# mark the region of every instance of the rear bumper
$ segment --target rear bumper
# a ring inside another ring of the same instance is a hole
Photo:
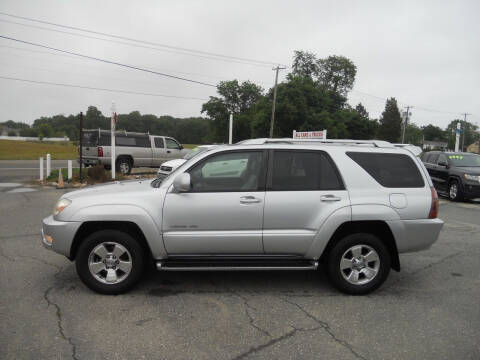
[[[70,257],[71,246],[76,233],[82,222],[63,222],[55,220],[52,215],[42,220],[41,236],[43,247],[50,249],[67,257]]]
[[[98,159],[94,158],[88,158],[82,157],[82,161],[84,165],[96,165],[98,163]],[[80,158],[78,158],[78,162],[80,162]]]
[[[442,220],[437,218],[437,219],[400,220],[391,221],[387,221],[396,241],[397,248],[399,253],[412,252],[427,249],[437,240],[444,223]]]

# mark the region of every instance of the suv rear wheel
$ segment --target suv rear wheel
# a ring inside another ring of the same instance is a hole
[[[327,270],[329,279],[334,286],[342,292],[354,295],[360,295],[369,293],[379,287],[386,279],[390,270],[390,256],[387,248],[379,238],[371,234],[365,233],[358,233],[349,235],[341,239],[333,248],[329,254],[327,264]]]
[[[449,192],[448,190],[449,199],[453,201],[461,201],[463,197],[462,191],[460,186],[457,180],[452,180],[449,184]]]
[[[139,280],[143,272],[144,266],[144,252],[141,246],[133,237],[126,233],[115,230],[101,230],[90,235],[80,244],[76,258],[76,266],[77,272],[82,281],[91,289],[102,294],[119,294],[130,290]]]
[[[126,157],[122,157],[116,160],[116,169],[123,174],[126,175],[130,174],[132,168],[132,164],[130,159]]]

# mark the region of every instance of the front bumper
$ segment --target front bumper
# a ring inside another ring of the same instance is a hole
[[[480,185],[474,185],[466,183],[463,186],[463,194],[464,198],[471,199],[480,198]]]
[[[42,243],[45,248],[50,249],[67,257],[70,257],[71,247],[75,235],[82,222],[64,222],[55,220],[51,214],[50,216],[45,218],[42,222],[41,235]],[[47,237],[51,238],[51,242],[47,241]]]
[[[397,248],[399,253],[412,252],[427,249],[437,240],[444,223],[441,219],[434,219],[401,220],[387,221],[396,241]]]

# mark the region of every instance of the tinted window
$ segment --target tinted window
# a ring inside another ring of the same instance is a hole
[[[321,152],[280,151],[275,151],[274,153],[271,190],[290,190],[294,191],[321,190],[340,190],[344,188],[337,171],[329,157],[325,153]]]
[[[154,138],[155,147],[158,148],[164,148],[165,146],[164,147],[164,142],[163,138],[155,137],[157,138]]]
[[[444,154],[440,154],[438,157],[437,164],[441,163],[448,164],[448,162],[446,156]]]
[[[100,137],[98,145],[101,146],[110,146],[111,144],[111,135],[104,134],[102,133]]]
[[[135,139],[137,148],[138,147],[142,147],[151,148],[151,144],[150,139],[148,136],[144,136],[140,137],[136,137]]]
[[[191,178],[193,192],[214,192],[237,191],[254,191],[263,188],[263,180],[262,152],[258,151],[253,152],[239,152],[225,153],[213,156],[206,159],[189,171]]]
[[[136,146],[136,143],[135,138],[131,137],[120,137],[116,136],[115,139],[116,140],[115,143],[117,146]]]
[[[422,187],[424,186],[424,182],[418,168],[413,161],[408,155],[402,154],[374,153],[351,152],[347,152],[347,155],[359,165],[379,183],[384,187],[393,188],[409,188]]]
[[[85,146],[97,146],[98,138],[98,131],[82,131],[82,144]]]
[[[174,140],[169,138],[164,139],[166,140],[167,148],[170,149],[180,149],[180,147],[178,143]]]
[[[431,154],[428,159],[428,163],[432,164],[436,164],[438,159],[439,155],[438,153],[434,154]]]

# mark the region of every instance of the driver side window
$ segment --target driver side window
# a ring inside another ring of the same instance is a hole
[[[189,171],[191,177],[192,187],[192,192],[222,192],[253,191],[262,190],[264,186],[264,175],[263,157],[261,151],[249,151],[247,152],[238,152],[222,153],[208,158]]]
[[[440,154],[437,161],[437,164],[441,164],[441,163],[445,164],[449,164],[448,163],[446,156],[442,154]]]

